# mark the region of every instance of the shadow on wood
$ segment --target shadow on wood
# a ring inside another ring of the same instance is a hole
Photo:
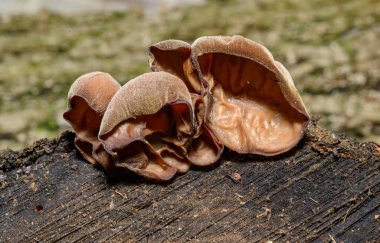
[[[310,241],[315,240],[352,242],[375,241],[380,239],[380,159],[376,154],[375,144],[352,141],[311,124],[304,139],[298,147],[285,155],[272,158],[240,155],[226,151],[217,165],[212,168],[200,169],[196,168],[166,184],[156,184],[134,176],[126,180],[110,180],[101,170],[85,162],[73,147],[73,134],[67,131],[54,141],[41,140],[32,147],[19,152],[6,151],[0,154],[0,229],[1,241],[73,241],[77,240],[98,241],[129,239],[136,241],[180,241],[191,240],[231,242],[258,241]],[[233,178],[235,172],[241,176],[241,181]]]

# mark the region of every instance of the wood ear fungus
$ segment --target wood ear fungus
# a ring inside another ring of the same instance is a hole
[[[68,103],[69,109],[62,115],[71,125],[76,133],[76,137],[74,142],[76,147],[86,160],[94,164],[98,162],[94,153],[94,151],[99,150],[100,143],[98,140],[98,133],[103,115],[111,99],[120,87],[120,84],[107,73],[99,72],[93,72],[80,76],[72,85],[68,94]]]
[[[154,72],[141,75],[129,81],[122,87],[108,74],[97,72],[84,75],[76,80],[69,91],[69,109],[63,117],[70,122],[77,135],[75,145],[88,162],[101,164],[110,175],[124,175],[127,170],[150,179],[162,181],[170,180],[177,172],[186,173],[192,164],[199,166],[207,166],[218,160],[225,146],[239,153],[250,153],[268,156],[275,155],[288,151],[296,145],[303,136],[309,117],[308,113],[288,71],[282,64],[274,60],[272,55],[264,46],[240,36],[211,36],[198,38],[192,45],[178,40],[168,40],[149,46],[149,64]]]
[[[116,167],[124,167],[136,173],[149,178],[159,180],[170,180],[176,172],[186,172],[192,164],[206,165],[214,162],[220,157],[220,151],[214,153],[214,149],[209,138],[199,138],[201,134],[199,126],[195,116],[192,97],[183,81],[176,76],[166,72],[155,72],[141,75],[125,84],[113,97],[104,116],[99,133],[99,138],[108,153],[112,154],[115,159]],[[202,144],[208,142],[209,144]]]
[[[264,155],[276,155],[287,151],[294,147],[302,137],[308,121],[309,116],[289,73],[282,64],[274,60],[272,55],[264,46],[240,36],[211,36],[198,38],[191,46],[191,53],[183,63],[183,67],[198,71],[198,83],[202,88],[201,94],[207,94],[212,97],[207,118],[209,127],[218,140],[227,147],[239,153],[250,153]],[[162,60],[163,52],[152,52],[151,46],[151,54],[156,62]],[[185,63],[192,63],[192,68],[188,68]],[[156,63],[155,66],[166,67],[168,65],[160,65]]]
[[[194,128],[194,116],[190,94],[185,85],[178,77],[164,72],[158,72],[154,73],[147,73],[129,81],[117,92],[111,101],[103,119],[99,134],[100,139],[104,145],[106,150],[116,158],[115,162],[117,167],[125,167],[141,175],[152,179],[165,180],[172,178],[177,171],[186,172],[190,165],[182,154],[182,147],[193,132]]]

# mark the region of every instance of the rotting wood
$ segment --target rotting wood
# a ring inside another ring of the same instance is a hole
[[[35,146],[20,152],[1,152],[0,157],[0,241],[10,242],[23,241],[92,241],[96,239],[100,241],[128,239],[135,241],[181,241],[190,240],[234,242],[239,241],[309,241],[313,240],[355,242],[380,241],[380,158],[376,153],[376,145],[369,143],[359,143],[311,124],[304,139],[298,147],[285,155],[269,158],[225,152],[217,165],[202,169],[193,167],[188,173],[178,176],[168,184],[156,184],[132,175],[125,180],[110,180],[101,170],[85,162],[73,148],[73,133],[67,132],[54,141],[40,140]],[[234,180],[236,173],[240,176],[240,180]]]

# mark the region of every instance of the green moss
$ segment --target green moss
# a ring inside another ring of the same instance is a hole
[[[54,133],[58,130],[58,126],[55,120],[53,119],[46,119],[39,121],[38,122],[36,127],[39,131],[40,130],[46,131]]]
[[[352,94],[356,89],[369,90],[364,84],[350,83],[347,78],[350,73],[361,73],[373,83],[378,79],[375,63],[380,59],[371,54],[374,46],[367,44],[376,41],[372,34],[379,36],[378,24],[380,20],[380,3],[376,0],[347,1],[339,0],[284,1],[270,0],[249,1],[245,0],[211,1],[201,6],[188,6],[160,12],[157,16],[148,17],[138,8],[125,13],[120,12],[95,14],[67,17],[46,12],[33,16],[16,16],[8,20],[0,20],[0,115],[27,108],[42,112],[41,117],[52,117],[38,121],[37,129],[47,131],[55,131],[59,128],[55,121],[64,108],[66,94],[71,84],[76,78],[84,73],[96,70],[109,72],[123,84],[141,73],[149,71],[146,49],[149,44],[170,38],[179,39],[191,42],[198,37],[204,35],[227,35],[240,34],[264,44],[289,68],[302,94],[327,94],[338,91],[342,96]],[[331,43],[341,46],[348,57],[347,61],[334,61],[335,55],[330,55],[322,61],[317,51],[309,51],[318,48],[330,53]],[[346,65],[349,67],[348,74],[337,72]],[[344,110],[338,115],[344,117]],[[363,65],[368,58],[369,64]],[[41,105],[47,109],[41,111]]]

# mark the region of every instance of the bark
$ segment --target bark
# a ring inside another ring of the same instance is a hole
[[[134,242],[185,241],[237,242],[268,241],[330,241],[359,242],[380,240],[380,157],[375,144],[354,141],[311,124],[302,142],[287,154],[275,157],[263,157],[224,152],[220,161],[214,166],[200,169],[193,167],[188,173],[178,176],[170,183],[158,184],[133,175],[122,179],[111,179],[105,175],[101,168],[97,168],[85,162],[73,147],[74,133],[66,132],[53,141],[41,140],[32,147],[19,152],[7,151],[0,153],[0,241],[10,242],[57,241],[105,241],[130,240]]]

